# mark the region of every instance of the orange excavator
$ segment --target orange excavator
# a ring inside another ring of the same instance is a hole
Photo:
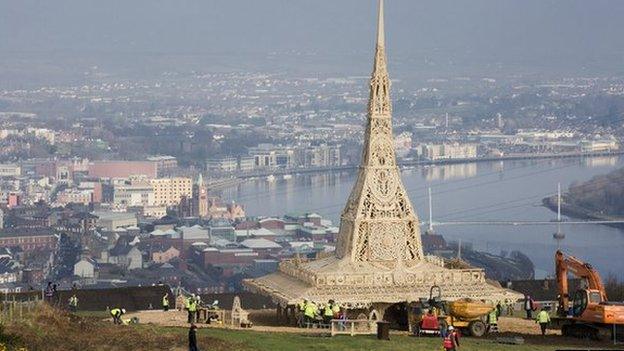
[[[575,257],[566,255],[558,250],[555,257],[556,274],[559,294],[558,299],[559,305],[557,311],[558,317],[551,319],[554,325],[560,327],[564,336],[569,336],[598,339],[608,336],[614,338],[624,331],[624,304],[608,301],[605,289],[599,274],[590,264],[582,261]],[[570,295],[568,284],[568,273],[581,279],[583,287]]]

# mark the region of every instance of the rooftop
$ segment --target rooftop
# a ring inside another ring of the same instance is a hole
[[[240,244],[241,246],[253,249],[279,249],[283,247],[272,241],[262,238],[258,238],[256,239],[247,239],[241,242]]]

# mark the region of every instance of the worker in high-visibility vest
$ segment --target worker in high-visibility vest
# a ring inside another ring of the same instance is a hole
[[[541,333],[544,337],[546,332],[547,327],[551,320],[548,311],[547,312],[545,308],[542,308],[540,312],[538,314],[536,318],[536,323],[539,323],[541,329]]]
[[[305,321],[308,327],[310,327],[315,321],[316,316],[317,312],[317,307],[313,302],[309,301],[308,302],[305,307],[304,313],[305,317]]]
[[[332,306],[333,318],[336,319],[340,318],[340,307],[335,301],[331,300]]]
[[[493,326],[495,331],[496,330],[497,324],[498,312],[496,308],[495,308],[491,311],[489,312],[487,320],[488,322],[488,330],[492,329]]]
[[[333,310],[332,308],[333,300],[329,300],[329,302],[324,306],[323,313],[323,320],[326,325],[328,325],[330,324],[332,319],[333,319]]]
[[[304,327],[305,319],[305,308],[308,302],[307,299],[303,299],[303,300],[299,302],[297,306],[298,310],[297,319],[297,325],[300,327]]]
[[[69,308],[71,312],[75,312],[77,311],[78,303],[78,299],[76,295],[75,294],[71,296],[69,300]]]
[[[164,297],[163,295],[162,304],[163,309],[166,313],[169,309],[169,297],[168,293],[165,293]]]
[[[188,305],[187,309],[188,315],[188,323],[194,323],[196,318],[197,306],[197,302],[195,298],[191,297],[188,301]]]
[[[126,313],[126,310],[123,308],[115,308],[111,310],[110,313],[113,318],[113,323],[116,324],[122,324],[121,316]]]

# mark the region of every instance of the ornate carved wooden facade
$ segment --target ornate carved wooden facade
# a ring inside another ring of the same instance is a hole
[[[373,70],[370,85],[367,125],[365,132],[362,160],[356,183],[349,198],[342,214],[339,238],[337,246],[337,257],[342,258],[348,257],[352,262],[370,261],[389,266],[395,266],[399,261],[410,266],[423,259],[423,254],[418,220],[401,180],[395,154],[392,130],[392,109],[390,97],[390,81],[387,69],[385,47],[383,3],[380,1],[376,50]]]
[[[512,291],[499,288],[487,283],[483,269],[468,269],[458,270],[444,269],[442,258],[423,255],[418,217],[411,204],[401,180],[396,161],[392,130],[390,84],[386,63],[384,29],[383,0],[380,0],[376,51],[373,72],[371,77],[367,124],[365,134],[362,159],[356,182],[341,216],[340,230],[335,255],[307,262],[296,260],[280,262],[279,272],[244,282],[247,289],[271,296],[280,306],[293,305],[305,299],[323,303],[331,299],[348,308],[365,308],[374,306],[379,310],[384,305],[427,297],[432,284],[441,286],[445,299],[473,298],[491,300],[517,299],[522,296]]]

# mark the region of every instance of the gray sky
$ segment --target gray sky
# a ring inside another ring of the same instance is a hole
[[[293,50],[326,55],[350,55],[371,52],[377,0],[75,0],[0,0],[0,55],[20,52],[70,52],[79,54],[87,52],[124,53],[215,53],[242,56],[246,54]],[[525,65],[570,65],[577,68],[591,65],[615,70],[620,66],[624,68],[624,0],[386,0],[387,39],[391,55],[418,60],[450,60],[454,62],[482,65],[494,62]]]

